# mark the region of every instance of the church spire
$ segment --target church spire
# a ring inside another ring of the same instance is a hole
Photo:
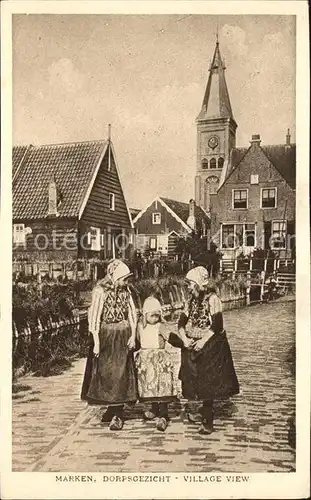
[[[220,52],[218,34],[218,29],[217,27],[216,36],[216,44],[214,53],[209,70],[209,76],[203,101],[201,111],[196,119],[200,121],[212,118],[229,118],[234,119],[233,116],[230,100],[225,78],[225,65]]]

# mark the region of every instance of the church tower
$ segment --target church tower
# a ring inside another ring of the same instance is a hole
[[[225,78],[225,66],[220,53],[219,44],[217,35],[216,45],[214,55],[209,70],[209,75],[201,110],[196,120],[197,128],[197,160],[195,184],[195,197],[196,203],[202,207],[208,212],[210,211],[210,195],[217,191],[222,170],[227,166],[231,149],[235,147],[237,125],[233,117],[228,91]]]

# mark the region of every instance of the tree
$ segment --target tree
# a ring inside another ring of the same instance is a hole
[[[194,233],[193,233],[185,238],[181,237],[178,239],[176,247],[176,252],[180,261],[191,260],[197,265],[201,265],[207,268],[211,275],[215,276],[219,270],[219,262],[221,258],[221,254],[219,253],[215,244],[211,242],[210,250],[207,249],[207,237],[201,237]]]

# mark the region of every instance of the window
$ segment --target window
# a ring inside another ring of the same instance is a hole
[[[218,168],[223,168],[224,162],[224,158],[220,157],[218,160]]]
[[[276,208],[276,188],[263,188],[261,194],[261,208]]]
[[[115,209],[115,194],[111,193],[109,193],[109,206],[110,210],[114,211]]]
[[[208,161],[207,159],[203,159],[202,162],[202,169],[208,169]]]
[[[222,229],[221,238],[222,236],[221,244],[222,248],[235,248],[243,246],[244,247],[256,247],[256,227],[255,223],[247,224],[237,223],[235,224],[223,224]]]
[[[13,227],[13,243],[17,245],[23,245],[26,243],[26,239],[25,226],[24,224],[14,224]]]
[[[157,239],[155,237],[151,237],[150,240],[150,250],[156,250],[157,248]]]
[[[152,216],[152,223],[155,225],[160,225],[161,223],[161,213],[153,213]]]
[[[255,247],[255,224],[245,224],[244,229],[244,246],[249,247]]]
[[[233,190],[233,208],[236,209],[246,209],[248,204],[248,194],[247,189],[242,189],[244,190]]]
[[[90,233],[90,242],[91,250],[96,251],[100,251],[101,249],[101,241],[100,228],[92,227],[91,226]]]
[[[210,167],[211,169],[215,169],[216,167],[216,159],[214,158],[213,157],[210,161]]]
[[[286,221],[272,221],[272,233],[271,238],[272,236],[271,247],[273,249],[285,249],[286,247],[286,234],[287,226]]]
[[[235,239],[234,224],[223,224],[222,227],[222,248],[234,248],[235,246]]]
[[[259,178],[258,174],[252,174],[250,178],[250,183],[253,184],[258,184],[259,180]]]

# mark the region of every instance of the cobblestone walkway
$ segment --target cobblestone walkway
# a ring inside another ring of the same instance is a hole
[[[248,308],[224,312],[225,324],[242,392],[229,401],[216,403],[215,432],[209,436],[199,436],[196,426],[185,422],[182,403],[176,405],[170,409],[171,422],[165,434],[155,431],[153,423],[142,423],[140,405],[126,411],[127,420],[121,432],[110,432],[106,424],[100,424],[101,408],[90,408],[79,400],[79,395],[85,360],[77,360],[72,368],[61,375],[47,378],[24,377],[19,381],[26,389],[14,395],[13,404],[13,471],[132,472],[136,471],[147,472],[289,472],[295,470],[295,454],[288,441],[289,424],[287,420],[295,414],[295,382],[289,357],[293,357],[294,335],[294,301],[252,306]]]

